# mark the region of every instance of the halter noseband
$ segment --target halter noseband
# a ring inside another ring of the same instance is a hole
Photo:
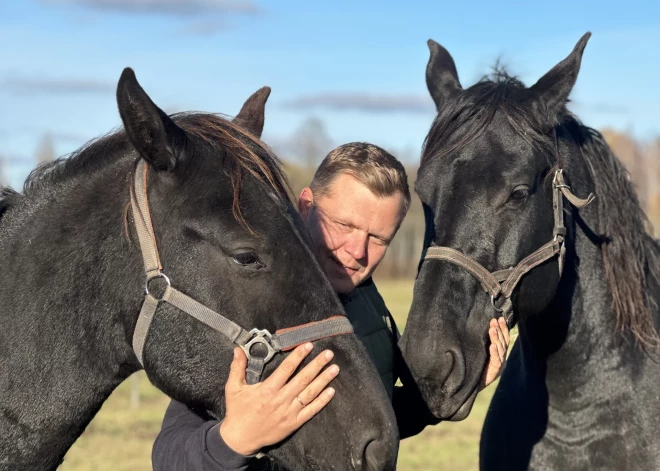
[[[345,316],[338,315],[319,321],[279,330],[274,334],[265,329],[254,329],[247,331],[232,321],[172,287],[169,279],[162,271],[150,214],[147,195],[147,167],[143,160],[139,160],[135,174],[134,187],[131,188],[131,208],[143,258],[146,275],[145,297],[133,335],[133,348],[139,362],[143,365],[143,353],[145,341],[153,318],[160,302],[167,302],[221,333],[243,349],[248,359],[246,371],[246,380],[249,385],[259,382],[265,366],[277,353],[291,350],[299,345],[338,335],[354,333],[353,327]],[[161,299],[156,298],[149,292],[149,283],[156,278],[164,279],[167,286]],[[260,357],[251,354],[251,348],[258,344],[265,345],[268,354]]]
[[[472,258],[452,248],[439,246],[429,247],[424,255],[423,259],[443,260],[455,264],[472,274],[481,284],[486,293],[490,294],[493,308],[504,316],[509,327],[513,316],[511,297],[513,291],[524,275],[535,267],[555,256],[558,255],[559,274],[561,279],[565,255],[565,243],[566,229],[564,225],[563,202],[562,195],[575,207],[579,209],[583,208],[593,201],[595,197],[591,192],[586,199],[579,198],[573,194],[563,178],[563,169],[557,169],[552,182],[553,194],[554,227],[552,240],[541,247],[525,258],[514,267],[496,271],[492,273]],[[505,300],[499,308],[495,302],[501,295]]]

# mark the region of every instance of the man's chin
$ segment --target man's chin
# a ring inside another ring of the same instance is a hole
[[[332,285],[336,292],[341,294],[345,294],[349,293],[355,289],[355,288],[361,281],[356,282],[350,277],[345,277],[331,276],[330,281]]]
[[[349,293],[354,290],[356,286],[351,279],[343,280],[331,279],[331,283],[336,292],[341,294],[345,294]]]

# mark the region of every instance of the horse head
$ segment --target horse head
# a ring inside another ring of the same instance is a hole
[[[580,208],[591,202],[592,197],[582,200],[573,193],[586,195],[594,188],[586,164],[566,155],[579,155],[580,150],[560,124],[569,116],[565,106],[578,75],[583,51],[590,34],[585,34],[571,53],[529,88],[503,71],[463,90],[453,59],[447,50],[433,41],[428,41],[431,53],[426,73],[427,86],[439,112],[426,139],[415,188],[424,206],[426,226],[424,250],[414,290],[414,299],[402,341],[404,355],[426,401],[436,418],[460,420],[468,415],[478,391],[488,356],[489,341],[486,327],[491,318],[505,315],[511,327],[546,312],[558,291],[560,279],[572,276],[563,266],[574,232],[573,207]]]

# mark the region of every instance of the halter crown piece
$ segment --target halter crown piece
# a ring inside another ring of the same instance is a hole
[[[565,243],[566,229],[564,225],[563,203],[562,194],[575,208],[582,209],[596,198],[591,192],[586,199],[579,198],[572,193],[569,186],[564,182],[563,169],[558,169],[555,173],[552,184],[553,192],[553,205],[554,219],[553,238],[547,243],[524,259],[514,267],[496,271],[491,273],[474,259],[455,249],[439,246],[429,247],[423,258],[447,261],[459,266],[474,276],[481,284],[486,293],[490,294],[493,308],[504,316],[510,327],[513,316],[513,310],[511,298],[513,291],[524,275],[538,265],[557,255],[560,279],[562,275],[565,255]],[[505,299],[499,308],[496,302],[500,296]]]
[[[319,321],[279,330],[274,334],[264,329],[254,329],[247,331],[232,321],[172,287],[169,278],[163,273],[150,214],[147,195],[147,165],[140,159],[136,167],[134,185],[131,189],[131,208],[142,254],[146,274],[145,297],[133,334],[133,348],[139,362],[144,366],[143,356],[144,346],[153,318],[160,303],[165,302],[185,312],[201,322],[221,333],[243,349],[248,359],[246,371],[246,380],[249,385],[259,382],[265,366],[277,353],[291,350],[299,345],[338,335],[354,333],[353,328],[347,317],[341,315],[335,316]],[[161,299],[157,299],[149,290],[149,283],[156,278],[161,278],[168,284]],[[267,351],[266,356],[258,356],[251,353],[252,347],[258,344],[264,345]]]

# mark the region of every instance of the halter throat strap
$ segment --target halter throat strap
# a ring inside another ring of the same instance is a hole
[[[144,347],[153,318],[160,303],[165,302],[177,308],[224,335],[243,349],[248,359],[246,378],[248,385],[259,382],[265,366],[277,353],[291,350],[304,343],[311,342],[334,336],[354,333],[353,327],[345,316],[338,315],[319,321],[279,330],[272,334],[267,329],[253,329],[248,331],[232,321],[171,286],[169,278],[163,273],[149,209],[147,194],[147,165],[140,159],[136,167],[134,183],[131,187],[130,199],[133,218],[143,259],[146,276],[145,295],[142,307],[133,334],[133,349],[140,364],[144,366]],[[160,277],[168,284],[161,298],[155,297],[149,290],[150,282]],[[251,353],[252,347],[259,345],[266,347],[266,356]]]
[[[511,298],[513,291],[525,274],[542,263],[558,255],[559,275],[562,275],[565,256],[565,248],[564,244],[566,233],[563,210],[563,195],[576,209],[582,209],[593,201],[595,197],[591,192],[586,199],[581,199],[572,193],[569,186],[564,182],[563,169],[557,169],[552,182],[554,220],[553,239],[526,257],[514,267],[493,272],[489,271],[474,259],[453,248],[437,246],[429,247],[424,255],[424,259],[442,260],[455,264],[467,271],[479,281],[486,293],[490,294],[493,308],[504,316],[506,321],[510,324],[513,317],[513,312]],[[501,295],[505,301],[498,307],[496,301]]]

